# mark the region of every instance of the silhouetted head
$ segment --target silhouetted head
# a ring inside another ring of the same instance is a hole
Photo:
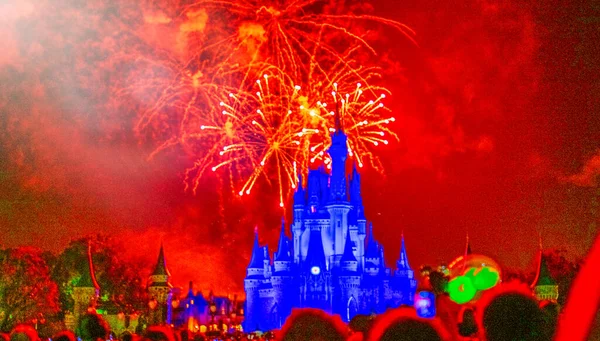
[[[448,339],[447,333],[442,327],[438,320],[419,318],[412,309],[401,308],[403,309],[390,310],[377,318],[368,336],[368,340],[375,341],[443,341]]]
[[[371,327],[372,327],[374,320],[371,316],[363,315],[355,315],[350,321],[348,326],[352,331],[356,332],[360,332],[366,335]]]
[[[5,333],[0,333],[0,341],[9,341],[10,339],[9,335]]]
[[[175,341],[173,332],[169,328],[161,326],[152,326],[148,328],[144,334],[144,341]]]
[[[338,316],[334,317],[329,315],[318,309],[295,309],[285,323],[277,338],[278,340],[287,341],[345,341],[347,334],[347,329]]]
[[[109,328],[107,324],[101,316],[95,313],[87,313],[81,317],[79,321],[76,333],[83,341],[90,341],[105,340],[107,337],[109,332]]]
[[[544,330],[544,316],[536,301],[531,294],[528,288],[517,284],[501,285],[496,289],[485,294],[480,301],[479,318],[480,330],[485,336],[486,340],[490,341],[523,340],[521,341],[538,340],[543,340],[547,339]]]
[[[61,331],[52,338],[53,341],[76,341],[76,337],[74,333],[70,331]]]
[[[461,311],[458,327],[458,331],[460,336],[467,337],[472,336],[477,333],[478,329],[475,317],[475,313],[473,309],[469,308],[466,308]]]
[[[129,332],[124,332],[121,336],[121,340],[124,341],[133,341],[133,335]],[[55,341],[57,340],[52,340]]]
[[[540,307],[542,311],[544,317],[545,329],[547,335],[551,338],[553,337],[556,331],[560,312],[560,306],[555,302],[548,301],[544,301],[540,303]]]
[[[32,327],[28,325],[18,325],[10,332],[10,341],[39,341],[40,339],[38,335],[36,330]]]

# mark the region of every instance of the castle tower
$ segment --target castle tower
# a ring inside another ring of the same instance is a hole
[[[397,269],[395,274],[396,286],[395,290],[397,291],[400,296],[400,304],[413,305],[417,282],[414,278],[414,271],[410,267],[408,261],[404,237],[402,233],[401,242],[401,248],[399,258],[397,262]]]
[[[302,269],[304,284],[302,291],[303,306],[322,309],[326,311],[331,311],[330,300],[330,275],[326,266],[326,262],[320,230],[319,226],[311,226],[310,237],[307,255]]]
[[[152,274],[150,275],[149,279],[148,292],[150,300],[149,304],[148,325],[157,325],[170,324],[172,316],[171,295],[172,286],[169,281],[170,277],[170,274],[167,268],[163,245],[161,244],[157,263]]]
[[[88,312],[90,310],[95,310],[100,288],[96,280],[94,271],[93,262],[91,251],[91,244],[88,242],[87,256],[87,260],[85,268],[78,282],[74,286],[73,290],[74,308],[73,314],[75,325],[76,326],[81,316]]]
[[[244,328],[246,330],[256,330],[260,329],[261,311],[261,301],[259,295],[259,291],[261,284],[264,280],[264,250],[259,245],[258,229],[256,227],[254,232],[255,236],[251,259],[247,269],[247,274],[244,283],[244,288],[246,294]]]
[[[361,277],[358,271],[358,261],[355,256],[349,231],[346,236],[343,256],[341,257],[340,264],[341,270],[339,276],[339,296],[334,299],[336,307],[335,306],[334,312],[339,314],[345,322],[349,322],[358,312],[359,306]]]
[[[305,209],[306,211],[306,193],[303,187],[302,176],[299,176],[297,189],[294,194],[293,215],[293,221],[291,225],[291,229],[293,241],[293,256],[294,262],[298,263],[300,259],[300,254],[301,244],[300,244],[303,226],[304,214]]]
[[[558,289],[558,285],[552,277],[547,264],[546,258],[543,253],[541,241],[541,236],[540,239],[540,244],[538,266],[535,278],[531,286],[534,292],[535,297],[540,301],[544,300],[548,300],[553,302],[557,301],[559,294]]]
[[[292,307],[296,304],[298,292],[294,287],[293,282],[294,278],[293,273],[293,264],[291,244],[285,233],[285,224],[282,218],[278,250],[274,257],[274,270],[271,279],[274,295],[274,302],[277,315],[273,317],[274,328],[280,328],[286,317],[290,315]]]
[[[330,187],[330,196],[329,201],[334,202],[347,201],[345,167],[348,154],[347,143],[347,137],[343,131],[340,116],[339,118],[339,111],[336,112],[335,127],[335,131],[331,137],[331,146],[327,149],[332,161],[332,165]]]

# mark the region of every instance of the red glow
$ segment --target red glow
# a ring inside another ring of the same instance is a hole
[[[198,70],[215,68],[213,56],[191,48],[206,38],[206,33],[224,29],[228,21],[199,6],[182,12],[180,2],[158,1],[113,1],[27,0],[0,4],[0,164],[0,246],[35,245],[58,251],[70,238],[100,232],[115,234],[136,247],[123,248],[124,255],[154,264],[160,238],[164,236],[168,262],[178,285],[191,279],[208,287],[227,287],[223,290],[239,291],[252,240],[252,227],[259,223],[265,241],[275,246],[280,218],[278,190],[265,182],[249,196],[232,195],[230,179],[210,174],[199,181],[196,197],[182,191],[183,170],[194,162],[207,145],[182,143],[181,124],[189,102],[219,104],[230,92],[210,93],[211,80]],[[598,33],[585,13],[594,13],[591,0],[566,5],[557,1],[466,1],[457,6],[451,2],[373,0],[373,13],[406,24],[416,31],[417,48],[397,30],[359,22],[355,28],[367,35],[377,55],[368,54],[384,69],[381,84],[394,93],[385,100],[395,115],[394,130],[401,141],[376,147],[385,175],[374,172],[367,162],[362,169],[366,211],[391,258],[397,254],[402,225],[411,244],[410,257],[417,264],[452,260],[462,252],[467,229],[474,249],[510,267],[534,268],[538,231],[543,233],[547,248],[565,247],[572,256],[581,256],[587,249],[597,228],[597,158],[600,143],[598,63]],[[250,20],[237,31],[244,44],[231,58],[248,64],[266,34]],[[370,6],[360,1],[333,1],[329,11],[368,12]],[[187,125],[199,124],[195,115],[203,106],[190,107]],[[184,90],[177,93],[165,89],[169,80]],[[147,157],[164,143],[169,147],[148,161]],[[153,117],[149,106],[161,104]],[[283,214],[290,215],[286,200]]]

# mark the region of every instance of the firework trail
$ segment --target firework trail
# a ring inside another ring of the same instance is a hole
[[[205,171],[223,172],[231,179],[231,189],[240,196],[249,195],[261,176],[267,182],[277,184],[281,208],[290,188],[294,188],[298,175],[306,171],[310,136],[320,131],[306,126],[299,117],[303,115],[299,102],[301,87],[294,84],[284,73],[273,71],[264,72],[262,77],[256,80],[254,93],[243,95],[231,93],[220,103],[221,111],[207,119],[207,123],[200,125],[201,132],[191,137],[212,141],[212,146],[186,173],[186,182],[195,192]]]
[[[331,163],[326,154],[333,126],[333,112],[338,110],[345,124],[350,153],[361,166],[367,161],[376,169],[382,169],[373,148],[381,144],[387,144],[389,137],[398,138],[387,126],[393,120],[381,103],[389,91],[375,85],[381,77],[379,68],[369,62],[376,53],[368,41],[370,32],[364,27],[363,22],[373,22],[395,28],[412,40],[412,31],[402,24],[373,16],[353,13],[361,8],[348,9],[340,2],[316,0],[295,1],[221,0],[201,0],[188,5],[181,5],[171,14],[176,19],[159,17],[152,20],[182,22],[177,32],[185,34],[184,43],[177,52],[142,42],[128,55],[131,72],[124,83],[116,86],[116,98],[135,98],[137,117],[135,129],[139,136],[151,139],[156,144],[149,159],[169,148],[181,148],[196,160],[185,172],[185,189],[196,193],[202,178],[211,172],[228,179],[230,191],[241,196],[249,194],[260,179],[278,188],[280,207],[297,179],[314,162]]]

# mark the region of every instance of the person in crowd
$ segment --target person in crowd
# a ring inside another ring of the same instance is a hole
[[[348,334],[347,328],[338,316],[331,316],[320,310],[305,308],[303,309],[295,309],[285,323],[281,330],[277,335],[276,339],[284,341],[345,341]]]
[[[29,325],[22,324],[14,327],[10,334],[10,341],[39,341],[40,339],[37,332],[34,328]]]
[[[543,313],[544,319],[544,329],[548,339],[552,339],[556,331],[560,310],[558,303],[549,301],[543,301],[540,303],[540,307]]]
[[[175,341],[174,335],[171,329],[163,326],[152,326],[148,328],[144,334],[143,339],[145,341]]]
[[[389,310],[385,313],[377,317],[367,337],[367,341],[446,341],[450,339],[449,335],[442,326],[439,320],[435,319],[425,319],[418,317],[413,309],[405,308]]]
[[[9,335],[5,333],[0,333],[0,341],[9,341],[10,339]]]
[[[488,341],[509,341],[513,340],[528,341],[538,341],[551,340],[547,336],[544,329],[545,323],[543,313],[528,287],[520,283],[513,283],[511,284],[503,284],[485,293],[478,303],[478,321],[480,333],[483,338]]]
[[[134,337],[130,332],[126,331],[121,336],[121,341],[133,341]],[[52,340],[55,341],[57,340]]]
[[[78,337],[82,339],[82,341],[99,341],[106,340],[109,333],[109,329],[108,325],[101,316],[95,313],[89,312],[80,318],[77,328],[76,333]]]
[[[53,341],[76,341],[76,337],[74,333],[71,331],[61,331],[52,338]]]
[[[461,337],[466,338],[474,337],[477,333],[478,329],[473,308],[469,307],[465,307],[461,312],[459,319],[458,328],[458,333]]]

